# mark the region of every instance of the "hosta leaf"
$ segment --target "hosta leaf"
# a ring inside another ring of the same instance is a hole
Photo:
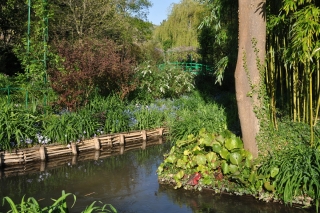
[[[229,166],[226,161],[223,161],[221,164],[221,169],[222,167],[223,174],[225,174],[229,173]]]
[[[230,162],[235,165],[239,165],[242,160],[242,157],[240,153],[238,152],[233,152],[235,153],[231,153],[230,156]]]
[[[279,168],[275,167],[274,166],[271,170],[271,177],[274,178],[279,172]]]
[[[200,154],[196,156],[194,157],[196,158],[194,158],[196,162],[198,165],[202,165],[206,164],[206,160],[207,160],[205,155]]]
[[[222,158],[226,160],[229,160],[230,154],[228,150],[224,148],[222,148],[219,153]]]

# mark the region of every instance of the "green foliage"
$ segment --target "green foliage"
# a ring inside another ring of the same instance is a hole
[[[201,22],[202,18],[209,12],[204,6],[194,1],[190,0],[184,0],[177,4],[173,4],[172,8],[167,20],[155,29],[154,34],[154,39],[162,45],[162,49],[167,50],[172,48],[181,47],[193,47],[195,48],[188,51],[181,51],[177,52],[178,57],[183,60],[188,59],[182,54],[185,52],[192,55],[195,60],[197,58],[196,49],[199,45],[197,38],[198,35],[197,28]]]
[[[207,1],[199,0],[197,1],[207,6],[207,10],[211,12],[204,17],[199,27],[199,33],[198,40],[200,45],[199,54],[201,55],[202,63],[207,64],[214,65],[215,69],[216,83],[222,84],[223,78],[227,78],[228,86],[230,86],[230,81],[233,82],[233,75],[236,63],[237,52],[238,52],[236,47],[238,40],[238,3],[231,0],[223,0]]]
[[[320,154],[319,150],[310,147],[306,145],[299,145],[283,151],[280,151],[270,156],[262,165],[259,169],[258,172],[264,176],[276,195],[282,199],[286,203],[299,203],[307,206],[312,204],[316,205],[317,211],[318,212],[320,196],[320,186],[319,182],[320,174]]]
[[[198,95],[193,95],[191,96],[186,96],[181,98],[175,102],[176,113],[174,117],[170,117],[169,130],[170,128],[170,135],[174,141],[179,139],[184,138],[191,134],[197,135],[202,128],[206,128],[218,133],[224,131],[227,127],[227,118],[224,110],[215,103],[207,103]]]
[[[205,129],[201,129],[197,136],[191,135],[182,140],[178,140],[169,153],[165,157],[164,162],[160,164],[157,171],[160,181],[174,183],[175,188],[196,189],[200,190],[204,188],[208,188],[213,189],[217,192],[222,191],[237,193],[243,193],[256,194],[262,187],[262,178],[257,175],[255,168],[252,163],[253,158],[252,154],[243,149],[243,142],[231,132],[227,130],[221,132],[221,134],[213,133],[208,133]],[[199,184],[190,184],[190,179],[195,172],[201,174],[201,178]]]
[[[74,201],[72,207],[71,205],[71,209],[74,205],[76,201],[76,196],[70,193],[65,193],[65,191],[62,191],[62,196],[57,199],[51,199],[55,202],[52,205],[41,208],[39,204],[35,198],[31,197],[26,200],[24,199],[24,195],[23,197],[20,204],[15,204],[11,198],[9,197],[4,197],[3,200],[3,206],[6,200],[9,205],[10,205],[11,209],[11,210],[7,212],[17,213],[21,212],[30,213],[65,213],[69,212],[69,209],[66,200],[67,197],[72,196]],[[96,202],[94,201],[91,205],[87,206],[84,211],[81,212],[83,213],[100,212],[104,212],[108,213],[111,212],[115,213],[117,212],[115,208],[110,204],[106,204],[101,207],[99,206],[95,206]]]
[[[43,129],[42,134],[53,142],[58,142],[64,144],[66,144],[89,138],[95,135],[98,130],[102,128],[102,126],[89,111],[83,110],[76,113],[71,113],[67,112],[60,115],[49,115],[44,117],[42,121],[42,127]]]
[[[8,105],[4,101],[0,106],[1,110],[0,111],[0,149],[6,150],[10,150],[14,147],[24,147],[30,145],[32,141],[35,137],[37,130],[37,126],[41,120],[32,112],[27,110],[19,105],[14,105],[12,104]]]
[[[137,76],[139,81],[139,85],[136,92],[138,99],[139,97],[150,98],[150,100],[157,98],[176,98],[184,94],[191,92],[194,88],[194,81],[193,76],[191,73],[183,71],[182,69],[173,65],[167,65],[161,69],[154,65],[151,65],[150,62],[145,62],[136,68]]]

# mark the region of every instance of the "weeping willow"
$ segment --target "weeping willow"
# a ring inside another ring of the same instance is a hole
[[[319,114],[320,96],[320,68],[319,64],[320,56],[320,5],[319,1],[313,0],[302,0],[298,1],[292,0],[280,1],[274,0],[268,1],[268,10],[269,14],[268,19],[267,56],[267,65],[266,80],[270,101],[271,120],[276,128],[277,126],[277,108],[288,110],[293,121],[309,123],[311,131],[311,145],[314,145],[313,132],[314,127],[317,123]]]
[[[170,51],[173,52],[185,52],[190,55],[191,54],[194,59],[200,57],[196,54],[196,50],[199,46],[198,37],[198,31],[197,29],[204,17],[209,11],[202,5],[198,3],[193,0],[183,0],[178,4],[172,4],[171,11],[169,15],[167,20],[163,21],[160,26],[157,27],[154,32],[154,39],[158,41],[162,46],[165,51],[172,49],[178,51]],[[180,54],[179,58],[180,57],[186,58]],[[172,54],[171,57],[175,58]]]

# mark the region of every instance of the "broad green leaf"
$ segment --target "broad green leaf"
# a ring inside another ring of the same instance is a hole
[[[216,136],[215,140],[218,141],[222,146],[224,144],[225,140],[225,138],[221,135],[217,135],[219,136]]]
[[[256,174],[253,170],[250,175],[248,180],[249,180],[250,183],[254,183],[256,179]]]
[[[162,173],[163,169],[163,164],[159,164],[161,165],[158,167],[157,173],[160,175]]]
[[[176,166],[180,168],[185,168],[186,164],[186,162],[184,160],[180,159],[178,159],[177,162]]]
[[[206,156],[201,154],[200,154],[194,157],[195,162],[196,160],[197,165],[202,165],[206,164]]]
[[[279,168],[275,167],[274,166],[271,170],[271,177],[274,178],[279,172]]]
[[[188,150],[184,150],[184,155],[187,155],[185,156],[190,155],[191,152]]]
[[[189,140],[193,140],[194,139],[194,135],[192,134],[191,134],[187,136],[188,141]]]
[[[235,165],[239,165],[242,160],[242,157],[240,153],[238,152],[233,152],[235,153],[231,153],[230,156],[230,162]]]
[[[232,164],[228,165],[229,167],[229,171],[233,174],[237,172],[238,172],[238,168],[240,168],[236,165],[233,165]]]
[[[226,161],[222,161],[221,166],[223,173],[224,174],[230,173],[229,172],[229,166]]]
[[[172,164],[176,162],[176,156],[174,155],[169,155],[165,160],[164,162],[167,163],[172,163]]]
[[[269,183],[271,182],[264,182],[264,186],[266,190],[270,191],[274,191],[275,190],[274,186]]]
[[[185,171],[181,170],[176,174],[175,174],[174,178],[175,180],[179,180],[183,178],[185,173],[183,172]]]
[[[217,156],[216,153],[212,152],[208,152],[210,153],[207,153],[206,158],[208,162],[216,161],[217,160]]]
[[[204,174],[208,171],[208,167],[204,165],[200,165],[196,168],[198,170],[196,171],[202,172],[200,173]]]
[[[222,148],[219,153],[222,158],[226,160],[229,160],[230,154],[228,150],[224,148]]]
[[[225,147],[229,150],[231,151],[232,150],[238,148],[243,148],[243,144],[241,140],[238,137],[234,136],[233,137],[226,139],[225,143]]]
[[[212,150],[217,153],[221,153],[220,152],[222,148],[221,145],[215,144],[212,145]]]
[[[216,162],[211,162],[211,164],[210,164],[212,169],[217,169],[220,165],[220,161],[214,161]]]
[[[205,185],[211,186],[213,182],[212,179],[213,178],[207,177],[206,177],[202,179],[202,183]]]

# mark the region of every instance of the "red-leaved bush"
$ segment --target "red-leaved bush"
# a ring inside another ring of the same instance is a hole
[[[57,53],[61,59],[59,65],[51,66],[48,71],[50,79],[51,86],[59,96],[58,103],[61,107],[66,107],[71,110],[74,110],[81,106],[85,105],[95,92],[98,92],[102,95],[107,95],[114,92],[120,94],[123,99],[130,91],[134,90],[136,86],[136,82],[134,78],[134,60],[129,56],[132,54],[123,54],[123,50],[119,50],[114,42],[106,39],[102,41],[87,39],[83,40],[72,43],[65,41],[60,41],[54,44]]]

